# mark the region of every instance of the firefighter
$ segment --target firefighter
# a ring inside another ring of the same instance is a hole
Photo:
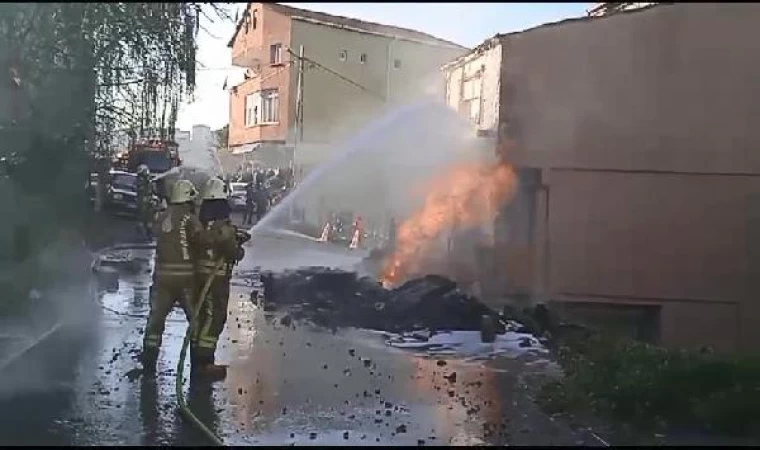
[[[138,227],[143,235],[149,240],[153,239],[151,225],[154,215],[153,200],[153,192],[149,169],[146,165],[142,164],[137,168],[137,203]]]
[[[253,179],[246,184],[245,189],[246,194],[245,203],[245,212],[243,220],[243,225],[251,225],[253,218],[255,210],[255,196],[256,194]]]
[[[212,178],[205,185],[199,217],[202,227],[199,237],[198,260],[196,266],[196,292],[200,293],[211,274],[215,275],[205,299],[197,299],[201,305],[191,346],[191,375],[207,377],[217,380],[226,378],[227,367],[215,364],[214,357],[219,337],[226,323],[232,268],[245,254],[238,242],[236,229],[230,221],[229,188],[220,178]],[[225,263],[217,269],[220,259]]]
[[[143,368],[147,372],[154,372],[161,344],[166,318],[176,302],[183,308],[189,323],[192,319],[192,307],[194,300],[195,281],[194,276],[194,239],[202,228],[195,212],[195,200],[197,192],[193,184],[187,180],[178,180],[174,185],[169,199],[170,203],[167,209],[159,214],[153,225],[157,241],[150,311],[144,337],[142,359]]]

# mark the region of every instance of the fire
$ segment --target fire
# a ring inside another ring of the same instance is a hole
[[[383,281],[385,285],[394,285],[407,275],[418,271],[421,260],[434,245],[443,232],[450,228],[455,222],[464,227],[472,227],[495,220],[500,206],[511,200],[517,185],[517,179],[511,166],[503,163],[487,165],[472,163],[457,166],[437,177],[428,186],[426,198],[423,207],[401,224],[398,230],[396,247],[392,256],[386,262],[383,273]]]

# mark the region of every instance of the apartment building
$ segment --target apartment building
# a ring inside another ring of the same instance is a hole
[[[505,284],[490,288],[509,296],[526,295],[553,300],[570,312],[607,323],[624,322],[636,336],[673,347],[710,345],[719,350],[757,349],[760,345],[760,277],[760,128],[756,126],[760,41],[754,38],[760,18],[760,6],[753,4],[683,4],[658,5],[599,18],[579,18],[495,37],[445,67],[448,104],[470,119],[497,152],[517,167],[522,180],[520,193],[496,223],[501,239],[484,268],[485,280],[506,280]]]
[[[288,165],[292,159],[303,174],[331,157],[342,140],[356,132],[392,105],[411,101],[423,95],[442,95],[444,85],[439,70],[442,64],[465,53],[467,49],[454,43],[416,31],[300,9],[273,3],[249,3],[230,42],[233,64],[247,69],[246,80],[231,89],[229,147],[233,153],[246,153],[271,165]],[[299,61],[296,57],[301,51],[304,57],[301,88],[299,90]],[[298,150],[292,152],[298,131]]]

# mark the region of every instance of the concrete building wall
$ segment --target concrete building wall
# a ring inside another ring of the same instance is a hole
[[[658,6],[597,19],[572,20],[502,37],[498,151],[517,167],[539,169],[545,191],[535,191],[535,237],[529,249],[513,243],[502,243],[490,268],[499,272],[509,289],[530,287],[568,305],[602,305],[657,310],[658,341],[671,347],[712,345],[721,351],[760,347],[760,332],[755,325],[760,319],[760,201],[760,129],[755,126],[760,72],[760,42],[755,38],[760,6],[749,4],[676,4]]]
[[[316,144],[338,144],[364,127],[372,120],[378,118],[395,105],[411,103],[427,95],[439,98],[443,98],[444,86],[439,67],[447,61],[462,54],[465,50],[437,45],[426,44],[375,34],[353,31],[298,19],[293,21],[292,45],[295,52],[303,45],[306,56],[334,73],[307,64],[304,80],[304,142]],[[309,154],[303,154],[304,164],[310,164]],[[356,85],[340,78],[336,74],[353,81]],[[325,155],[320,154],[319,159],[324,161]]]
[[[532,166],[635,170],[659,170],[728,173],[760,173],[760,153],[753,151],[760,143],[760,131],[753,120],[759,110],[753,96],[760,88],[755,81],[760,75],[760,62],[753,57],[760,49],[760,40],[755,39],[760,5],[710,4],[661,5],[644,10],[620,13],[606,18],[575,21],[557,26],[548,26],[504,37],[504,82],[511,94],[508,103],[516,120],[518,145],[511,156],[516,161]]]

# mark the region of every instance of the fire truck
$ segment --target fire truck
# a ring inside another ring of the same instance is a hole
[[[158,139],[138,139],[131,143],[128,149],[117,156],[115,166],[123,170],[134,173],[140,165],[145,164],[149,169],[152,174],[161,174],[181,165],[181,161],[179,157],[179,147],[177,143],[173,141]]]

